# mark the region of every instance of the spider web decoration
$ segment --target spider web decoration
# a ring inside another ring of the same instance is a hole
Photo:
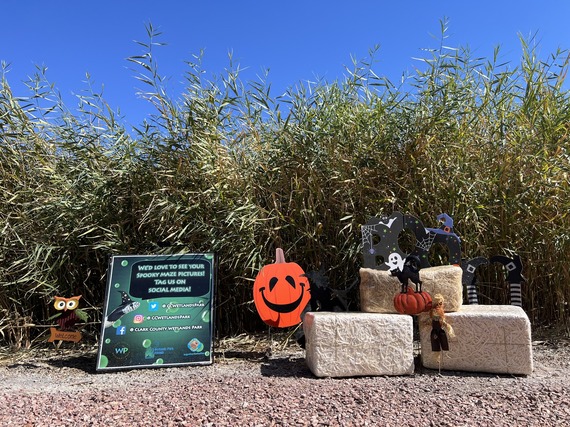
[[[421,249],[427,252],[429,251],[437,234],[431,231],[427,233],[426,234],[427,237],[421,239],[417,239],[416,246]]]
[[[449,263],[459,265],[461,261],[461,247],[459,237],[453,231],[451,227],[453,223],[451,217],[445,217],[445,229],[434,229],[426,228],[418,218],[395,211],[390,216],[374,217],[361,226],[363,267],[384,270],[389,269],[390,264],[386,262],[394,252],[404,258],[409,255],[414,255],[420,258],[421,268],[427,268],[431,266],[429,262],[429,252],[434,243],[440,243],[449,248]],[[415,238],[415,246],[411,254],[406,254],[399,246],[400,233],[404,230],[409,230]],[[375,243],[375,236],[380,239]]]
[[[384,270],[389,269],[385,262],[391,254],[396,253],[403,257],[405,254],[400,249],[398,245],[398,237],[403,228],[403,215],[399,212],[394,212],[389,216],[373,217],[368,220],[366,224],[361,225],[362,245],[363,267]]]
[[[372,251],[373,242],[372,238],[373,234],[378,232],[379,231],[375,228],[380,224],[377,224],[373,225],[363,225],[361,228],[363,242],[364,246],[368,246]]]

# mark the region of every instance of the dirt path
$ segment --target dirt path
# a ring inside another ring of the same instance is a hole
[[[220,426],[320,425],[453,426],[487,425],[546,426],[570,425],[570,346],[567,340],[538,340],[533,345],[535,372],[527,377],[521,377],[453,372],[438,373],[418,366],[415,375],[402,377],[375,377],[336,379],[314,377],[305,365],[303,351],[295,345],[272,344],[252,339],[221,342],[214,365],[196,367],[147,369],[101,374],[95,373],[95,348],[86,346],[72,351],[37,350],[5,356],[0,363],[0,425],[5,426]]]

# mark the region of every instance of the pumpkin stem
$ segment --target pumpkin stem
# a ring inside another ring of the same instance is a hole
[[[276,251],[276,259],[275,264],[284,263],[285,263],[285,259],[283,249],[281,248],[277,248]]]

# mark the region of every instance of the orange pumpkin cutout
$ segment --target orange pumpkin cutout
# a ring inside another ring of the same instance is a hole
[[[401,314],[416,315],[422,312],[429,311],[432,307],[432,299],[429,293],[423,291],[417,292],[413,290],[411,286],[407,286],[407,291],[398,293],[394,298],[394,306],[397,312]]]
[[[276,262],[263,267],[256,277],[253,288],[253,295],[256,308],[262,320],[270,326],[283,328],[296,325],[301,322],[301,314],[310,299],[310,286],[303,270],[299,265],[293,262],[286,263],[282,249],[278,248],[276,252]]]

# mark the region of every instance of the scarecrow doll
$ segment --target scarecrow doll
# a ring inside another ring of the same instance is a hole
[[[432,324],[432,330],[430,335],[432,351],[436,352],[445,351],[449,351],[448,335],[450,339],[455,336],[452,328],[450,324],[446,322],[444,308],[444,297],[440,294],[433,295],[432,303],[432,307],[429,312],[429,314]]]

